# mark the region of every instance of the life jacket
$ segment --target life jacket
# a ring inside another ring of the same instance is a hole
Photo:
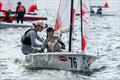
[[[18,12],[24,12],[25,11],[24,6],[20,5],[18,8]]]
[[[54,49],[54,48],[58,41],[56,39],[54,43],[48,41],[48,46],[53,53]]]
[[[30,37],[27,37],[26,35],[30,30],[34,30],[36,33],[37,35],[37,31],[34,29],[30,29],[28,30],[27,30],[24,34],[21,39],[21,42],[25,45],[31,46],[31,41]]]
[[[57,52],[55,51],[59,52],[61,49],[61,48],[57,39],[55,39],[54,42],[52,42],[48,40],[46,41],[48,41],[47,45],[49,49],[48,53],[49,52]]]

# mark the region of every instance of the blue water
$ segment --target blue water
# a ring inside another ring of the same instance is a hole
[[[20,48],[21,48],[20,38],[28,28],[16,28],[0,29],[0,80],[120,80],[120,38],[120,15],[115,14],[117,15],[115,16],[106,16],[102,17],[96,16],[92,16],[90,19],[89,35],[88,48],[88,52],[94,53],[94,55],[99,55],[99,57],[91,67],[92,67],[92,69],[91,73],[74,73],[69,71],[59,70],[36,70],[38,71],[29,70],[25,69],[23,65],[21,64],[25,63],[23,61],[25,57],[21,52]],[[52,11],[52,9],[51,8],[48,12],[47,17],[48,15],[49,19],[46,23],[50,24],[51,26],[54,22],[54,14]],[[73,43],[76,44],[78,43]]]

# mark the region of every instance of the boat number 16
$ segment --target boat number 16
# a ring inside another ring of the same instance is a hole
[[[77,68],[77,64],[76,57],[69,57],[69,58],[71,62],[71,68]]]

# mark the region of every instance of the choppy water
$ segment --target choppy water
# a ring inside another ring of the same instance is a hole
[[[92,66],[92,71],[89,75],[84,73],[75,73],[67,71],[59,70],[42,70],[34,71],[25,69],[22,65],[22,61],[23,61],[25,56],[22,54],[20,48],[21,48],[20,39],[22,34],[29,28],[16,28],[0,29],[0,80],[120,80],[120,38],[120,15],[115,15],[117,16],[109,16],[103,17],[95,16],[91,17],[91,22],[89,35],[88,52],[92,52],[96,54],[93,55],[97,55],[97,53],[99,53],[99,57]],[[50,18],[48,22],[50,24],[52,24],[54,20],[52,19],[54,18]],[[51,14],[50,14],[47,15],[53,17],[55,16]],[[76,44],[75,42],[74,44]]]

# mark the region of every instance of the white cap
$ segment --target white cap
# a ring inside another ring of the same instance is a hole
[[[45,23],[38,21],[40,22],[33,22],[33,25],[40,25],[44,28],[46,28],[46,25],[48,24],[43,24]]]

